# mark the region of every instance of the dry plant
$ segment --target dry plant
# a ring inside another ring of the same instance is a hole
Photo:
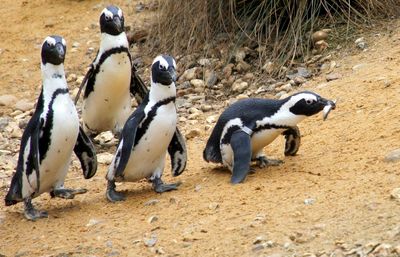
[[[367,26],[374,17],[388,17],[399,14],[400,3],[396,0],[244,0],[227,0],[223,1],[195,0],[164,0],[159,2],[159,11],[157,19],[150,32],[149,49],[155,49],[177,55],[189,54],[200,51],[204,56],[212,48],[221,43],[232,53],[237,47],[246,46],[257,50],[260,68],[267,59],[277,64],[277,72],[282,65],[290,65],[295,59],[301,61],[307,56],[310,49],[310,33],[325,27],[334,27],[339,24],[347,26],[347,32],[360,25]],[[346,40],[350,34],[346,33],[341,40]],[[225,61],[229,61],[228,54]]]

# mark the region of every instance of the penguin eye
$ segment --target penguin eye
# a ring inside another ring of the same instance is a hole
[[[164,65],[160,64],[159,67],[160,70],[166,70],[166,67]]]
[[[105,16],[105,20],[108,21],[112,20],[111,19],[111,17],[109,16]]]
[[[314,103],[314,100],[310,99],[307,99],[306,102],[307,105],[310,105]]]

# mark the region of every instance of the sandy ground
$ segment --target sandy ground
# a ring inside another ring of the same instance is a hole
[[[242,184],[233,186],[229,183],[230,173],[220,167],[203,161],[202,154],[209,132],[205,132],[199,137],[188,141],[189,159],[186,171],[176,179],[171,177],[168,169],[165,176],[167,181],[179,180],[183,182],[179,190],[157,195],[146,182],[124,184],[118,187],[127,193],[127,201],[114,204],[108,203],[104,195],[106,166],[100,166],[97,175],[86,182],[77,169],[71,170],[66,181],[68,187],[85,187],[90,191],[71,200],[52,199],[46,194],[34,200],[36,207],[49,211],[49,218],[33,222],[25,221],[22,204],[7,208],[0,202],[0,253],[6,256],[153,256],[159,254],[167,256],[302,256],[307,253],[330,253],[340,246],[350,248],[359,244],[389,243],[396,247],[400,241],[400,203],[390,198],[391,190],[400,186],[400,164],[384,162],[385,154],[400,147],[400,73],[400,21],[396,20],[379,34],[368,34],[369,50],[348,56],[337,56],[338,72],[343,75],[342,79],[326,83],[324,75],[314,78],[304,89],[315,91],[327,98],[338,99],[338,107],[324,123],[320,115],[308,119],[301,123],[302,144],[297,156],[284,158],[282,137],[266,148],[267,155],[286,161],[282,166],[258,169]],[[0,94],[11,94],[34,101],[40,89],[39,50],[42,40],[49,34],[60,34],[66,38],[68,46],[66,65],[67,73],[84,74],[84,70],[94,57],[95,53],[87,54],[85,50],[73,51],[72,44],[77,41],[82,48],[93,47],[97,50],[99,38],[97,23],[99,12],[108,3],[99,1],[49,0],[21,1],[3,0],[0,12],[3,22],[0,28]],[[135,13],[134,4],[127,8],[126,1],[114,1],[124,8],[127,24],[143,24],[147,18]],[[260,236],[272,246],[259,250],[254,249],[256,238]],[[149,247],[143,243],[150,238],[157,238],[155,246]],[[0,112],[3,116],[11,111],[0,107]],[[6,191],[4,187],[0,192],[0,199],[4,198]],[[313,204],[304,204],[307,198]],[[360,63],[357,70],[351,69]]]

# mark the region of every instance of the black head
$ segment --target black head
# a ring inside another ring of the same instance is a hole
[[[176,81],[176,63],[173,57],[166,55],[160,55],[155,58],[152,65],[151,70],[151,77],[153,82],[161,84],[167,86],[171,85],[172,83]]]
[[[296,115],[301,115],[310,116],[318,113],[323,110],[327,106],[331,106],[331,110],[335,108],[335,104],[333,101],[325,99],[318,95],[312,92],[305,91],[293,95],[289,97],[288,102],[292,103],[291,107],[289,108],[290,112]]]
[[[114,36],[118,35],[124,31],[124,19],[123,14],[121,9],[116,6],[111,5],[111,6],[106,7],[102,12],[100,16],[100,25],[101,33],[104,33],[109,34]]]
[[[65,58],[66,52],[66,43],[64,39],[62,37],[53,35],[55,36],[49,36],[45,39],[43,43],[41,52],[42,64],[45,65],[46,63],[50,63],[54,65],[59,65],[63,63]]]

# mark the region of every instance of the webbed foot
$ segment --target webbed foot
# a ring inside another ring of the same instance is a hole
[[[154,178],[152,181],[153,187],[155,191],[155,192],[160,193],[166,192],[168,191],[177,190],[179,185],[182,183],[180,182],[170,184],[166,184],[160,179],[162,178]]]
[[[277,166],[284,163],[282,160],[268,159],[267,160],[266,156],[260,156],[255,159],[257,163],[257,165],[261,168],[263,168],[269,166]]]
[[[24,216],[29,220],[34,221],[41,218],[46,218],[48,217],[48,213],[45,211],[41,211],[34,208],[33,206],[30,198],[24,200],[25,209],[24,212]]]
[[[87,192],[87,189],[73,189],[57,188],[59,189],[55,189],[50,193],[52,197],[57,197],[65,199],[72,199],[78,194],[83,194]]]
[[[115,188],[116,188],[115,181],[108,181],[106,193],[106,196],[109,201],[112,202],[122,201],[125,200],[125,195],[122,193],[116,191]]]

